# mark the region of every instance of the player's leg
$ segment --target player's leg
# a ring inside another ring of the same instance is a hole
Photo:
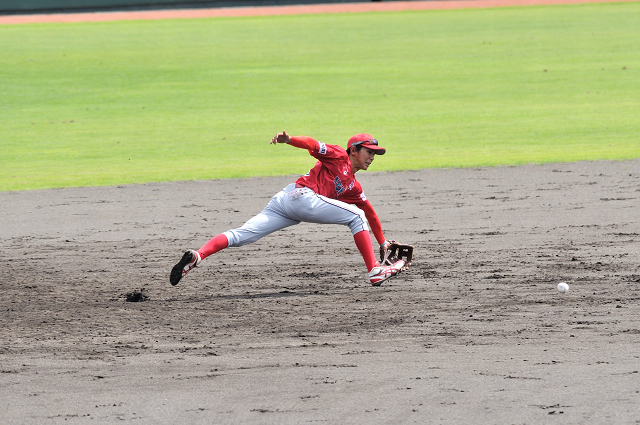
[[[370,271],[375,267],[380,265],[376,258],[374,251],[373,251],[371,238],[368,230],[363,230],[353,235],[354,240],[357,247],[363,258],[368,271]]]
[[[230,246],[236,247],[252,243],[273,232],[292,225],[298,224],[299,221],[292,220],[282,215],[274,206],[271,202],[262,212],[246,222],[242,227],[224,232],[215,236],[211,239],[197,251],[199,253],[202,260]]]
[[[351,231],[356,245],[362,257],[369,272],[369,279],[372,284],[377,286],[387,279],[397,274],[404,265],[402,260],[391,266],[380,266],[373,249],[367,220],[363,211],[354,205],[349,204],[333,199],[318,195],[309,189],[303,188],[293,196],[289,196],[285,201],[285,206],[288,216],[301,221],[329,224],[340,224],[348,226]]]
[[[372,285],[377,286],[381,285],[383,281],[398,274],[405,264],[405,260],[400,260],[389,266],[381,266],[375,256],[372,246],[372,242],[368,230],[366,231],[361,231],[353,235],[356,245],[364,259],[369,273],[369,280]]]
[[[299,224],[300,221],[294,220],[282,214],[274,203],[270,202],[263,211],[249,220],[239,228],[224,232],[223,235],[227,238],[229,247],[237,247],[252,243],[278,230],[294,225]]]
[[[256,241],[267,235],[276,231],[292,225],[298,224],[300,222],[287,217],[281,205],[282,203],[282,198],[286,196],[284,189],[273,197],[263,211],[252,218],[239,228],[230,230],[215,236],[211,239],[197,251],[193,250],[187,250],[181,259],[173,268],[170,277],[170,281],[172,285],[177,285],[180,280],[190,271],[200,265],[201,261],[207,257],[228,247],[233,247],[242,246]]]
[[[212,238],[204,245],[197,251],[200,255],[201,259],[203,260],[209,256],[222,250],[229,246],[229,242],[227,236],[223,233],[217,235]]]
[[[373,250],[370,236],[368,230],[364,231],[361,231],[353,235],[356,245],[364,259],[369,273],[369,282],[374,286],[378,286],[382,284],[382,282],[398,274],[405,264],[405,260],[400,260],[389,266],[381,266],[376,258]]]
[[[356,206],[318,195],[309,188],[298,188],[285,201],[285,207],[288,216],[301,221],[326,224],[342,224],[350,227],[355,242],[363,258],[368,270],[378,265],[371,243],[368,224],[364,212]]]

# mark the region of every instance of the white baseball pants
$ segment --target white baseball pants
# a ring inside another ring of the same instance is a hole
[[[354,205],[319,195],[308,188],[296,188],[294,182],[286,187],[272,198],[263,211],[246,222],[242,227],[224,232],[229,242],[229,246],[242,246],[256,241],[267,235],[283,228],[305,222],[328,224],[340,224],[349,226],[353,235],[369,228],[364,212]]]

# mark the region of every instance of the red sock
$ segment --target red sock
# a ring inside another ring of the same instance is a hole
[[[368,231],[364,230],[366,231],[361,231],[354,235],[354,240],[365,262],[368,271],[371,271],[371,269],[379,265],[374,253],[370,236]]]
[[[227,237],[223,234],[218,234],[218,235],[209,240],[205,245],[201,247],[198,252],[203,260],[207,257],[228,247],[228,241]]]

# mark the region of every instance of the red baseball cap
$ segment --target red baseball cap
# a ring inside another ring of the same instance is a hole
[[[355,135],[350,138],[347,145],[347,150],[352,146],[362,145],[370,149],[375,151],[375,154],[382,155],[386,154],[386,149],[379,146],[378,141],[369,134],[364,133],[360,133]]]

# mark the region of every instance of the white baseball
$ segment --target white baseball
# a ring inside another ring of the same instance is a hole
[[[569,291],[569,286],[568,284],[564,282],[560,282],[557,287],[558,291],[561,293],[565,293]]]

